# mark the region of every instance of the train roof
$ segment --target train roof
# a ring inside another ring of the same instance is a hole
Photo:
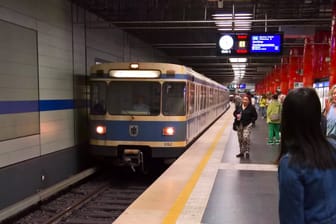
[[[130,64],[138,64],[139,68],[137,69],[151,70],[155,69],[159,70],[163,73],[171,72],[173,70],[178,74],[189,74],[198,79],[212,84],[213,85],[223,88],[227,89],[226,87],[219,83],[195,71],[191,68],[187,67],[183,65],[169,63],[147,62],[118,62],[114,63],[105,63],[94,65],[91,68],[91,74],[95,73],[99,70],[104,72],[104,74],[108,74],[111,69],[128,69],[130,68]]]

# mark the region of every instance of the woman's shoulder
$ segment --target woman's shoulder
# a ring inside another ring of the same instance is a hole
[[[289,163],[290,156],[288,153],[284,155],[280,158],[279,162],[279,166],[284,165]]]
[[[281,157],[279,161],[279,167],[283,167],[290,168],[290,169],[298,171],[302,169],[304,167],[300,167],[300,166],[295,164],[291,161],[292,157],[293,156],[289,153],[287,153]]]
[[[255,110],[255,106],[251,104],[249,104],[246,109],[251,110]]]
[[[310,169],[308,167],[302,166],[291,161],[291,157],[293,157],[289,154],[286,154],[280,159],[279,164],[279,169],[278,171],[280,176],[285,177],[287,178],[285,179],[305,179],[305,177]]]

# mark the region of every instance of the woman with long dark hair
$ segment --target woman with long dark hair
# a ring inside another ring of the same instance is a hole
[[[279,186],[279,216],[281,224],[328,223],[336,223],[336,167],[335,150],[331,141],[325,138],[320,126],[321,116],[321,103],[315,90],[311,88],[298,88],[289,92],[284,101],[283,105],[281,121],[281,137],[278,174]]]

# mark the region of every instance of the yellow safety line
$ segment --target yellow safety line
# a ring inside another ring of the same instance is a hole
[[[215,149],[227,125],[223,125],[223,126],[217,134],[215,138],[204,157],[201,161],[188,182],[176,200],[174,204],[165,217],[163,221],[164,224],[169,224],[176,223],[176,221],[179,215],[182,211],[192,191],[202,172]]]

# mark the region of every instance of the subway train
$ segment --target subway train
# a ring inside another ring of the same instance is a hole
[[[141,63],[105,63],[92,66],[90,73],[90,113],[89,117],[90,127],[90,144],[89,151],[94,157],[109,158],[114,164],[123,165],[128,165],[134,170],[138,169],[145,170],[147,162],[156,158],[170,160],[179,157],[200,134],[229,108],[229,90],[224,86],[206,77],[183,65],[164,63]]]

